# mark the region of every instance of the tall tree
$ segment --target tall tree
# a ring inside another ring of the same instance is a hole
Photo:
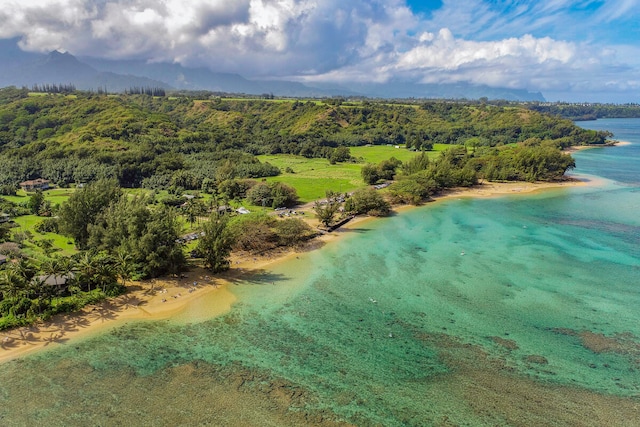
[[[174,208],[163,206],[152,211],[149,220],[145,225],[143,232],[137,240],[130,239],[134,262],[141,266],[141,273],[146,277],[155,277],[168,273],[178,273],[184,269],[186,262],[182,246],[179,242],[179,235],[181,226]]]
[[[122,280],[122,286],[126,286],[126,282],[131,279],[133,273],[135,268],[132,255],[123,248],[119,248],[113,257],[114,262],[117,276]]]
[[[45,201],[44,193],[40,190],[37,190],[30,196],[27,202],[27,207],[32,214],[37,215],[39,212]]]
[[[230,264],[229,257],[233,241],[232,240],[231,234],[227,228],[228,221],[226,216],[214,213],[203,226],[204,235],[198,240],[197,251],[203,256],[205,267],[213,272],[220,272],[228,269]]]
[[[339,210],[340,206],[339,197],[340,195],[330,190],[326,191],[326,201],[315,201],[314,204],[313,209],[318,219],[325,227],[329,227],[334,220],[336,215]]]
[[[85,186],[71,195],[67,201],[60,208],[59,216],[60,218],[60,229],[61,233],[74,238],[76,245],[79,249],[87,249],[91,225],[95,223],[96,219],[101,212],[107,208],[112,201],[118,200],[122,192],[120,188],[115,180],[100,180]]]

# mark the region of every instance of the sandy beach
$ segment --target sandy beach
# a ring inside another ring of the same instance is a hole
[[[8,361],[46,347],[66,345],[73,341],[131,321],[172,319],[182,322],[197,322],[212,318],[228,311],[236,299],[229,287],[233,282],[247,279],[269,267],[305,252],[318,248],[335,240],[344,235],[339,229],[333,232],[320,235],[301,248],[276,250],[260,255],[232,253],[231,270],[215,277],[202,268],[193,267],[179,277],[157,279],[130,283],[128,293],[96,305],[86,307],[80,312],[57,316],[39,324],[5,331],[0,334],[0,363]],[[472,188],[452,189],[435,200],[471,197],[498,197],[507,195],[526,194],[543,190],[574,186],[595,185],[594,181],[569,179],[561,182],[537,183],[516,182],[512,183],[484,183]],[[374,218],[363,216],[355,218],[341,228],[345,229],[354,228]],[[314,226],[318,224],[311,207],[307,205],[305,217]],[[399,211],[410,209],[415,206],[398,206],[393,209]]]
[[[580,151],[587,149],[598,148],[617,146],[625,146],[630,145],[633,143],[626,141],[616,141],[615,143],[602,145],[596,145],[576,146],[572,146],[564,149],[563,151],[569,153]]]

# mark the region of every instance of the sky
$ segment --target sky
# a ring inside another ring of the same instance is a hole
[[[206,66],[215,71],[238,73],[249,78],[273,78],[308,82],[332,82],[344,84],[355,82],[469,83],[542,92],[547,100],[614,102],[640,102],[640,0],[281,0],[2,0],[0,11],[0,39],[18,38],[21,49],[32,52],[67,51],[75,55],[117,59],[142,59],[152,62],[175,62],[187,66]]]

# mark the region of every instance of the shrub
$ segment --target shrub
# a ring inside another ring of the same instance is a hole
[[[262,182],[255,185],[249,190],[247,191],[246,196],[251,204],[259,206],[270,206],[274,208],[287,206],[291,206],[297,203],[298,198],[296,190],[292,187],[286,184],[278,182],[268,183]]]
[[[234,218],[229,224],[229,229],[234,239],[233,248],[237,250],[243,250],[253,252],[260,252],[275,248],[278,242],[278,237],[272,227],[277,220],[263,213],[257,213],[255,214],[244,215]]]
[[[59,233],[59,223],[57,218],[48,218],[36,224],[34,228],[36,232],[43,233],[49,232],[54,233]]]
[[[355,214],[366,214],[374,216],[385,216],[389,214],[390,210],[390,205],[377,191],[370,188],[357,189],[345,203],[345,210],[350,213]]]
[[[275,231],[278,240],[278,244],[282,246],[291,246],[299,244],[313,237],[316,233],[307,223],[299,218],[287,218],[275,222]]]
[[[430,195],[429,189],[419,183],[414,179],[404,179],[392,184],[389,188],[389,194],[393,203],[398,203],[418,205]]]

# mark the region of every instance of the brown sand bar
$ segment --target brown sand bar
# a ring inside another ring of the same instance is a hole
[[[130,283],[128,293],[96,305],[86,307],[79,312],[56,316],[45,322],[31,326],[0,332],[0,363],[4,362],[43,348],[67,343],[72,340],[118,326],[125,322],[135,320],[157,320],[177,318],[181,321],[203,321],[220,315],[228,311],[236,299],[228,284],[234,281],[246,279],[256,272],[264,270],[268,266],[290,259],[311,249],[320,247],[345,234],[338,231],[319,236],[303,248],[280,250],[259,256],[244,254],[233,254],[231,271],[222,275],[214,277],[201,268],[194,268],[179,278],[166,278]],[[538,183],[519,182],[499,183],[483,183],[472,188],[453,189],[436,200],[468,197],[479,198],[531,193],[543,190],[574,186],[597,185],[595,181],[570,179],[560,182]],[[356,228],[371,217],[357,217],[341,228]],[[317,225],[311,206],[307,205],[302,211],[307,211],[305,217],[312,224]],[[394,207],[396,211],[404,211],[413,208],[413,206]],[[201,303],[206,295],[206,304]]]

